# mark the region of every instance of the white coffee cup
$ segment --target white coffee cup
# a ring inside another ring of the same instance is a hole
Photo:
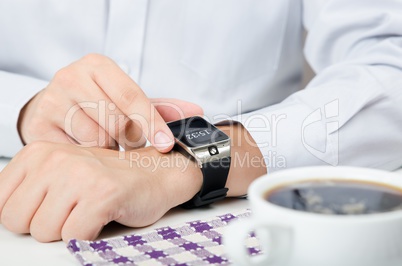
[[[267,201],[265,197],[270,190],[284,185],[302,181],[327,179],[336,180],[344,180],[369,181],[402,189],[402,177],[397,174],[385,171],[362,168],[346,167],[317,166],[313,167],[297,168],[280,171],[261,177],[252,183],[248,191],[248,195],[253,215],[248,219],[236,221],[229,225],[223,237],[223,242],[228,256],[236,265],[327,266],[402,266],[402,210],[396,210],[378,213],[350,215],[321,214],[294,210],[276,205]],[[248,233],[255,230],[263,250],[263,254],[251,257],[247,253],[245,242]]]

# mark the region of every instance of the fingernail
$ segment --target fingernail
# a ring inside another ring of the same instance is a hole
[[[169,137],[166,133],[162,131],[158,131],[155,135],[154,140],[154,145],[156,148],[161,150],[170,146],[173,144],[174,140]]]

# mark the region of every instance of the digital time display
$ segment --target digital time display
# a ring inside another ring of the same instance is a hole
[[[229,139],[228,136],[211,124],[207,122],[207,121],[200,117],[192,117],[186,119],[172,122],[168,124],[174,136],[182,142],[189,147],[196,147],[205,145]]]
[[[210,134],[211,136],[212,130],[208,129],[199,129],[201,130],[196,130],[192,132],[186,133],[186,138],[189,140],[194,140],[200,138],[207,137],[208,139]]]

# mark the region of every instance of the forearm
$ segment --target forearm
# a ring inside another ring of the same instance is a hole
[[[75,145],[46,142],[33,142],[24,147],[0,173],[0,221],[4,227],[15,233],[29,233],[42,243],[62,239],[66,241],[73,238],[84,239],[95,239],[103,226],[112,221],[131,227],[140,227],[150,225],[162,217],[168,210],[189,200],[201,190],[203,180],[201,171],[196,162],[176,151],[162,154],[153,147],[148,147],[122,153],[118,151],[106,149],[79,147]],[[256,168],[250,158],[262,159],[257,147],[253,146],[245,129],[239,125],[221,127],[232,138],[232,157],[245,158],[245,163],[241,166],[236,160],[232,160],[232,166],[227,183],[229,190],[229,196],[245,195],[249,182],[266,171],[262,163]],[[36,189],[32,190],[32,183]],[[54,173],[63,173],[55,176]]]
[[[253,180],[262,175],[267,173],[266,166],[262,155],[254,140],[247,130],[239,123],[222,126],[218,127],[231,138],[231,164],[226,186],[229,190],[227,195],[231,197],[245,195],[247,192],[248,187]]]

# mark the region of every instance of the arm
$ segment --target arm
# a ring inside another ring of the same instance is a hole
[[[123,153],[117,151],[94,148],[85,148],[69,145],[40,142],[35,142],[28,145],[19,153],[12,160],[0,174],[0,221],[8,229],[16,233],[29,233],[39,241],[46,242],[62,239],[66,241],[72,238],[87,239],[95,239],[105,224],[114,220],[125,225],[135,227],[145,226],[154,223],[170,209],[189,200],[199,191],[202,181],[201,171],[195,163],[176,151],[165,154],[158,152],[153,146]],[[247,132],[241,125],[221,127],[232,139],[232,156],[244,162],[242,166],[234,159],[227,183],[230,196],[244,195],[250,182],[266,171],[259,149],[254,145]]]
[[[219,128],[227,134],[231,139],[231,164],[226,186],[229,189],[228,194],[229,197],[246,195],[248,187],[254,179],[267,173],[267,170],[265,162],[260,150],[252,137],[246,129],[240,124],[234,124],[232,125],[220,126]]]
[[[0,155],[13,156],[22,146],[21,140],[26,144],[36,141],[48,141],[60,143],[73,143],[89,147],[97,146],[107,148],[118,149],[120,145],[128,150],[145,145],[145,136],[160,152],[167,152],[173,147],[174,141],[170,131],[164,122],[202,113],[202,109],[198,106],[187,102],[173,99],[149,99],[137,84],[112,60],[104,56],[96,54],[90,54],[57,71],[50,83],[18,75],[0,72],[0,79],[3,87],[0,96],[4,103],[0,105],[0,127],[5,133],[0,142]]]
[[[299,166],[328,164],[335,165],[349,165],[390,169],[395,169],[402,165],[402,89],[402,26],[402,5],[400,1],[348,1],[304,1],[304,24],[308,32],[305,48],[305,56],[317,75],[305,89],[292,95],[279,104],[237,117],[249,131],[259,146],[263,155],[267,160],[268,172]]]

